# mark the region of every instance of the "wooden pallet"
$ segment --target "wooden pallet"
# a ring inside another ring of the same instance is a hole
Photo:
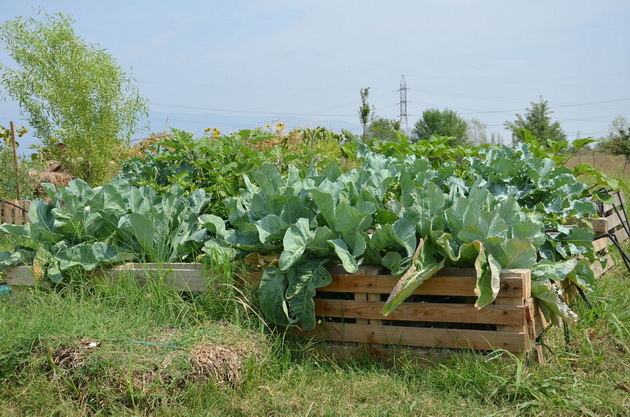
[[[0,223],[5,223],[17,225],[22,225],[28,223],[29,221],[27,212],[25,212],[18,207],[28,211],[30,207],[31,202],[30,200],[26,200],[16,201],[18,200],[9,202],[13,204],[9,204],[0,202]]]
[[[348,274],[340,267],[330,268],[333,283],[317,290],[315,308],[319,323],[313,330],[299,332],[307,337],[334,342],[341,342],[344,355],[351,351],[361,351],[367,348],[372,352],[404,346],[424,351],[436,348],[451,349],[461,352],[469,350],[486,351],[501,349],[520,355],[529,354],[535,347],[535,340],[548,324],[538,320],[538,327],[535,327],[538,310],[531,295],[530,270],[504,270],[501,274],[501,288],[495,303],[480,309],[474,308],[476,276],[475,269],[446,268],[418,287],[413,294],[387,317],[380,313],[387,297],[392,291],[398,280],[382,268],[364,265],[355,274]],[[254,274],[251,278],[255,281],[260,280],[260,274]],[[347,344],[355,344],[355,349]]]

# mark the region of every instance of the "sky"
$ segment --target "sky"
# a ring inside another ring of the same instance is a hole
[[[487,124],[487,134],[501,134],[508,143],[510,134],[502,124],[514,119],[542,97],[553,111],[552,120],[558,120],[569,138],[605,136],[615,116],[630,117],[630,0],[518,0],[378,0],[291,0],[172,1],[0,0],[1,21],[18,17],[37,17],[37,9],[72,15],[76,34],[106,50],[133,76],[142,96],[150,101],[149,131],[135,132],[134,139],[172,127],[201,134],[206,127],[216,127],[224,133],[283,121],[288,128],[303,126],[361,131],[358,113],[361,88],[370,87],[369,101],[378,116],[399,120],[401,77],[406,79],[408,124],[410,129],[427,108],[453,109],[466,119],[476,118]],[[18,104],[9,98],[0,102],[0,125],[8,126],[8,121],[27,126]],[[29,153],[28,146],[39,142],[30,133],[20,141],[20,153]],[[11,67],[16,66],[0,46],[0,62]]]

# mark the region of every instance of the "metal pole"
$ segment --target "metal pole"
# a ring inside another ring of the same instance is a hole
[[[15,130],[13,121],[10,121],[11,137],[15,167],[16,171],[16,192],[17,200],[20,201],[21,199],[21,194],[19,176],[19,167],[18,160],[16,143],[15,136]]]

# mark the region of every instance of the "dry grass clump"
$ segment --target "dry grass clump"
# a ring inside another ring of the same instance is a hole
[[[84,365],[86,357],[88,351],[95,350],[100,345],[96,342],[88,339],[81,339],[77,344],[61,345],[52,352],[51,357],[53,364],[61,370],[71,370],[76,369]]]
[[[192,374],[193,378],[211,379],[219,383],[226,383],[233,387],[238,386],[241,381],[241,376],[245,361],[249,358],[249,354],[243,347],[224,345],[219,345],[212,343],[206,343],[198,346],[190,352],[189,362],[193,372]]]

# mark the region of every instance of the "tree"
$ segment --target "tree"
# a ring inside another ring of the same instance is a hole
[[[466,134],[469,141],[476,145],[482,145],[488,143],[487,133],[486,132],[487,124],[478,119],[472,118],[468,123],[468,128]]]
[[[465,144],[468,140],[467,131],[468,127],[468,123],[454,111],[447,108],[442,111],[434,108],[423,111],[422,118],[416,122],[412,131],[412,137],[416,140],[426,140],[435,135],[453,138],[448,143],[451,147]]]
[[[22,113],[35,132],[35,136],[41,139],[43,148],[47,150],[75,176],[80,177],[92,184],[98,184],[112,176],[117,170],[117,153],[128,141],[136,126],[147,114],[147,103],[140,96],[130,77],[120,68],[115,59],[96,44],[87,43],[74,33],[72,18],[60,13],[54,15],[44,14],[43,21],[19,18],[0,25],[0,38],[9,54],[20,68],[13,69],[1,64],[2,82],[8,95],[19,102]]]
[[[527,130],[536,137],[539,142],[544,146],[548,146],[553,142],[557,142],[566,140],[566,134],[562,129],[558,121],[552,122],[549,115],[554,112],[549,109],[548,102],[541,97],[539,103],[531,102],[531,108],[526,109],[527,111],[524,117],[519,114],[516,115],[517,119],[513,122],[505,121],[504,126],[512,132],[512,138],[514,143],[521,142],[524,138],[523,131]]]
[[[369,105],[367,101],[369,94],[369,87],[360,89],[361,101],[361,105],[358,112],[360,117],[360,121],[362,125],[363,129],[363,141],[367,140],[367,133],[368,123],[374,119],[374,107]]]
[[[615,155],[625,156],[624,173],[627,164],[630,162],[630,124],[626,118],[622,116],[618,116],[613,120],[607,136],[602,142],[602,149]]]
[[[397,139],[395,131],[400,129],[400,124],[397,120],[392,120],[380,117],[373,119],[369,125],[367,131],[367,138],[379,138],[386,141],[393,141]]]

